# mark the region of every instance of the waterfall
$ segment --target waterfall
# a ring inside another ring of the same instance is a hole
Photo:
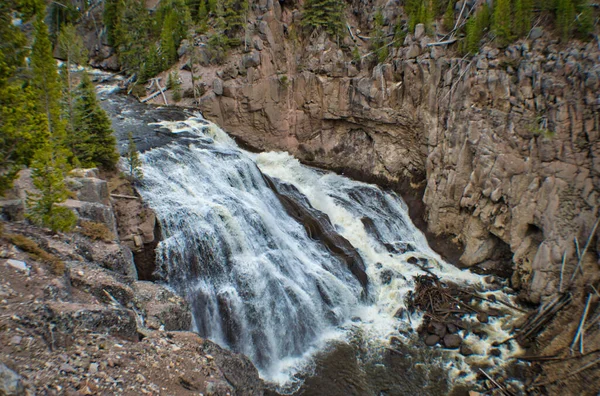
[[[147,151],[142,155],[144,178],[140,193],[159,218],[163,237],[157,248],[158,274],[188,300],[193,310],[195,331],[231,349],[248,355],[266,380],[285,384],[308,360],[311,354],[333,339],[346,339],[358,328],[369,342],[383,344],[393,335],[401,337],[419,325],[420,317],[403,318],[400,314],[406,293],[414,287],[413,276],[429,272],[456,283],[485,286],[482,277],[450,266],[430,249],[424,236],[411,222],[404,201],[394,193],[332,173],[304,166],[287,153],[249,153],[239,148],[229,136],[215,125],[197,116],[184,121],[163,121],[155,125],[186,138]],[[507,336],[499,320],[487,341],[470,339],[482,350]]]

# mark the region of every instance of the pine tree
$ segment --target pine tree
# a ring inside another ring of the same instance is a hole
[[[385,33],[383,29],[384,21],[383,15],[379,9],[374,16],[374,28],[372,44],[372,49],[375,53],[377,61],[377,63],[383,63],[389,55],[389,50],[386,44]]]
[[[496,0],[494,4],[493,17],[493,30],[500,45],[507,45],[510,41],[512,39],[511,34],[511,13],[510,0]]]
[[[78,99],[75,103],[75,115],[74,132],[69,138],[68,142],[71,149],[83,166],[97,166],[104,169],[110,170],[114,169],[118,161],[119,156],[116,150],[116,140],[113,134],[110,120],[106,113],[100,106],[96,97],[94,86],[88,75],[85,72],[77,90]]]
[[[513,32],[517,37],[521,37],[527,34],[531,28],[531,24],[533,11],[533,0],[515,0],[514,7],[514,16],[515,14]]]
[[[51,228],[54,232],[59,231],[69,231],[75,226],[77,219],[74,213],[67,208],[58,205],[66,200],[69,196],[69,192],[65,184],[65,178],[68,168],[65,157],[58,152],[48,143],[36,151],[31,164],[33,183],[39,193],[30,194],[28,198],[28,218],[35,223],[41,225]]]
[[[207,0],[208,4],[208,11],[213,14],[215,14],[217,11],[217,0]]]
[[[556,22],[558,31],[561,38],[564,41],[568,40],[571,37],[574,24],[575,14],[575,8],[573,4],[572,0],[557,0],[556,15]]]
[[[443,25],[446,30],[447,31],[451,31],[454,27],[455,23],[454,12],[454,8],[455,4],[454,0],[449,0],[448,3],[446,10],[444,14]]]
[[[123,11],[121,4],[121,0],[105,0],[104,5],[103,18],[103,22],[106,28],[108,43],[112,46],[118,46],[117,34],[118,36],[118,26],[120,23],[120,17]]]
[[[594,27],[594,16],[592,11],[593,9],[592,3],[591,5],[589,1],[583,1],[578,8],[579,12],[576,19],[576,26],[577,30],[584,38],[588,38],[593,31]]]
[[[69,129],[72,131],[74,127],[74,83],[71,70],[73,65],[81,65],[87,63],[87,50],[81,38],[77,33],[73,25],[68,24],[63,26],[58,37],[58,47],[60,56],[65,60],[65,65],[64,69],[66,82],[65,98],[67,110],[67,117]]]
[[[323,30],[333,37],[340,37],[344,35],[345,29],[345,19],[344,15],[345,7],[343,0],[308,0],[304,3],[301,26],[310,33],[316,30]]]
[[[47,27],[43,20],[44,16],[43,12],[38,12],[34,25],[34,41],[32,47],[30,60],[33,73],[32,84],[34,91],[38,98],[38,111],[45,114],[47,122],[47,132],[49,134],[52,145],[57,147],[63,144],[65,137],[65,126],[63,121],[60,116],[61,88],[56,62],[53,57],[52,52],[52,48]]]
[[[200,23],[205,22],[208,17],[208,11],[207,6],[205,0],[200,0],[200,3],[198,9],[198,20]]]
[[[160,51],[162,58],[162,68],[166,69],[176,62],[177,58],[177,50],[174,37],[175,31],[175,15],[173,12],[169,12],[165,18],[163,25],[162,30],[160,37]]]
[[[143,179],[143,173],[141,167],[143,162],[140,160],[138,151],[134,141],[132,132],[129,132],[128,139],[128,150],[126,160],[129,176],[133,180],[139,180]]]

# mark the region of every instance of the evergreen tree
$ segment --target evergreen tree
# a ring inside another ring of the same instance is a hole
[[[103,19],[104,26],[106,27],[107,37],[109,45],[114,46],[118,44],[117,36],[118,34],[118,26],[120,23],[120,16],[123,11],[122,8],[122,4],[121,0],[105,0],[104,4]]]
[[[174,37],[175,33],[175,24],[176,24],[174,12],[169,12],[165,18],[162,29],[160,37],[160,51],[162,58],[162,68],[166,69],[176,62],[177,58],[177,50]]]
[[[446,30],[447,31],[451,31],[454,27],[455,23],[454,12],[454,8],[455,4],[454,0],[449,0],[448,3],[446,10],[444,14],[443,25]]]
[[[517,37],[521,37],[527,34],[531,28],[531,24],[533,12],[533,0],[515,0],[514,7],[514,16],[515,14],[513,32]]]
[[[198,21],[201,23],[206,21],[208,17],[208,11],[207,6],[205,0],[200,0],[198,10]]]
[[[303,10],[301,24],[302,27],[310,32],[317,30],[323,30],[333,37],[340,37],[344,35],[345,29],[345,19],[344,14],[345,8],[345,4],[343,0],[306,0]]]
[[[43,20],[44,16],[43,12],[38,12],[34,24],[34,39],[30,59],[33,75],[31,83],[35,94],[38,98],[38,111],[45,114],[47,122],[46,128],[53,146],[58,147],[63,144],[65,137],[65,128],[64,123],[60,116],[61,88],[56,62],[52,54],[52,48],[48,33],[47,27]]]
[[[143,172],[141,168],[142,164],[141,160],[140,160],[138,151],[134,141],[132,132],[129,132],[128,139],[128,150],[126,160],[128,171],[129,177],[133,180],[139,180],[143,179]]]
[[[511,34],[511,13],[510,0],[497,0],[494,2],[493,19],[493,30],[500,45],[507,45],[510,41],[512,39]]]
[[[574,24],[575,14],[575,8],[572,0],[557,0],[556,15],[556,23],[559,34],[562,40],[565,41],[571,37]]]
[[[59,231],[69,231],[75,226],[77,219],[74,213],[66,207],[57,206],[69,197],[69,192],[65,184],[65,178],[68,168],[65,157],[55,151],[51,145],[48,143],[35,152],[31,166],[32,170],[33,185],[39,190],[39,193],[31,194],[28,198],[28,218],[35,223],[41,225],[51,228],[54,232]]]
[[[377,63],[381,63],[385,61],[389,54],[389,50],[386,44],[386,36],[383,28],[384,23],[384,19],[383,15],[379,9],[374,16],[374,28],[372,44],[372,49],[375,53],[377,61]]]
[[[207,0],[208,10],[210,13],[215,14],[217,11],[217,0]]]
[[[106,113],[100,106],[97,100],[94,86],[88,75],[85,72],[81,81],[77,89],[77,95],[78,99],[75,103],[75,117],[74,132],[69,138],[69,146],[75,155],[83,166],[97,166],[104,169],[110,170],[114,169],[118,161],[119,156],[116,150],[116,140],[113,134],[110,120]]]
[[[64,69],[66,82],[65,98],[67,110],[67,117],[69,129],[72,131],[74,124],[74,83],[71,70],[73,65],[87,64],[87,50],[80,36],[78,35],[74,26],[66,23],[62,28],[58,37],[58,47],[60,56],[65,60],[65,65]]]
[[[0,197],[10,187],[17,173],[23,165],[27,166],[32,155],[33,148],[38,146],[47,136],[39,132],[41,124],[43,130],[46,124],[43,115],[38,112],[37,99],[31,87],[26,86],[24,79],[21,74],[24,69],[27,54],[26,45],[27,41],[25,35],[12,22],[12,12],[19,12],[22,19],[27,21],[35,11],[35,4],[28,4],[18,1],[7,1],[0,3]]]
[[[583,1],[578,8],[579,12],[576,19],[576,26],[577,30],[584,38],[588,38],[590,34],[594,28],[594,16],[592,11],[594,7],[587,1]]]

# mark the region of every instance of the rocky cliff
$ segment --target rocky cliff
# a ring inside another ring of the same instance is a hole
[[[565,258],[564,277],[570,277],[578,261],[576,250],[582,251],[598,216],[600,185],[600,146],[599,125],[600,49],[597,41],[560,43],[550,33],[535,27],[527,38],[501,49],[491,44],[484,45],[476,56],[458,56],[454,46],[435,45],[438,39],[426,34],[422,25],[391,48],[385,63],[375,64],[368,55],[370,42],[364,35],[372,28],[374,10],[381,8],[388,31],[396,20],[404,17],[396,1],[368,3],[355,0],[347,13],[350,32],[339,45],[323,35],[303,38],[297,31],[300,5],[293,1],[279,2],[264,0],[251,5],[246,49],[231,54],[223,66],[210,66],[202,37],[196,37],[195,46],[183,42],[179,69],[185,87],[190,87],[191,75],[185,65],[192,53],[202,64],[194,67],[205,92],[197,102],[187,98],[180,104],[196,107],[234,136],[257,150],[287,150],[308,164],[333,169],[364,180],[376,181],[399,189],[413,203],[423,200],[424,208],[413,205],[416,221],[424,220],[430,233],[451,242],[460,252],[457,260],[461,265],[512,275],[512,285],[534,303],[558,290],[563,254]],[[594,240],[581,263],[588,282],[598,280],[598,245]],[[362,55],[360,62],[351,50],[355,45]],[[164,100],[158,95],[154,100],[159,104]]]
[[[153,271],[153,260],[148,261],[146,256],[153,256],[155,215],[134,196],[129,182],[117,176],[109,182],[100,178],[97,170],[74,170],[67,180],[73,196],[63,204],[78,215],[78,226],[74,233],[54,233],[22,221],[26,195],[33,190],[29,170],[23,170],[13,189],[0,202],[0,362],[0,395],[50,394],[121,394],[125,395],[156,394],[263,395],[263,383],[248,357],[230,352],[192,332],[192,316],[189,304],[166,286],[145,280]]]

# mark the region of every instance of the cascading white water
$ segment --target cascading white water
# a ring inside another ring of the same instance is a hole
[[[390,336],[418,325],[419,318],[401,319],[395,313],[404,306],[405,294],[414,287],[413,276],[424,273],[423,267],[443,278],[461,284],[484,285],[482,277],[459,270],[443,261],[427,244],[425,237],[412,224],[402,199],[393,193],[331,173],[306,167],[286,153],[251,154],[242,150],[220,128],[196,116],[183,122],[163,122],[158,124],[174,133],[186,132],[196,138],[147,151],[143,156],[144,181],[141,191],[144,199],[156,212],[162,228],[163,238],[156,251],[161,275],[191,303],[195,320],[195,330],[223,345],[250,356],[266,380],[283,383],[289,380],[315,350],[327,340],[343,338],[359,327],[372,343],[386,343]],[[357,249],[365,264],[369,280],[368,297],[364,300],[362,287],[343,261],[318,241],[310,238],[303,226],[287,213],[274,191],[269,187],[261,171],[281,183],[291,183],[298,200],[306,200],[316,209],[328,215],[335,229]],[[470,340],[482,354],[493,342],[507,338],[500,321],[491,320],[494,331],[485,342],[470,335]]]
[[[268,378],[276,378],[279,361],[304,354],[326,331],[346,320],[361,296],[361,287],[342,262],[329,254],[323,246],[309,238],[301,224],[290,218],[251,158],[241,151],[226,134],[214,126],[204,126],[200,120],[192,120],[181,123],[163,123],[175,132],[183,129],[204,137],[188,146],[177,144],[151,150],[143,155],[144,185],[140,192],[159,217],[164,239],[157,247],[158,262],[166,280],[189,301],[193,310],[196,329],[199,333],[250,357]]]

